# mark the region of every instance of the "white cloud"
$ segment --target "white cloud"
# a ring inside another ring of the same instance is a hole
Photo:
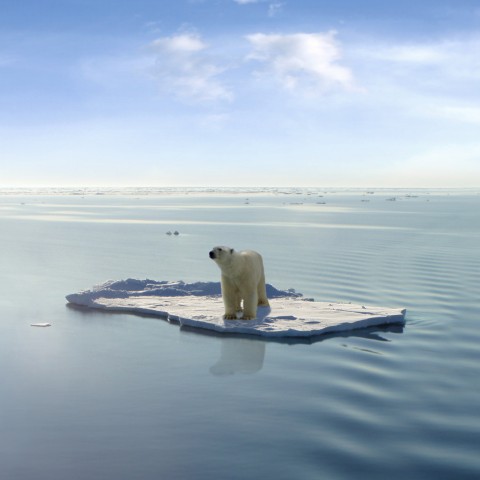
[[[180,35],[169,37],[159,38],[152,43],[152,46],[161,50],[175,54],[189,53],[198,52],[205,49],[207,46],[199,37],[193,34],[178,34]]]
[[[154,72],[155,76],[163,90],[179,98],[189,101],[209,102],[214,101],[229,101],[233,99],[233,93],[220,81],[219,76],[227,69],[213,60],[207,53],[209,46],[195,33],[183,33],[177,35],[156,39],[151,45],[156,57]]]
[[[258,3],[266,0],[233,0],[237,3],[243,5],[245,4]]]
[[[277,34],[267,34],[259,33],[246,36],[253,48],[253,52],[248,56],[248,60],[254,60],[262,63],[266,66],[264,73],[273,76],[286,89],[292,91],[300,91],[311,94],[318,94],[337,89],[353,89],[354,85],[353,76],[349,69],[339,64],[338,61],[341,57],[340,49],[335,39],[335,32],[327,33],[302,33],[281,35]]]

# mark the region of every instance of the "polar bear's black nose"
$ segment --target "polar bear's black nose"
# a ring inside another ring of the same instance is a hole
[[[209,256],[212,260],[213,259],[215,258],[215,254],[213,250],[209,252]]]

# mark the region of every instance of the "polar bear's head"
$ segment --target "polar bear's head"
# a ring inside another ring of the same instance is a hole
[[[234,249],[229,247],[223,246],[217,246],[212,249],[209,253],[209,257],[216,262],[216,263],[221,264],[228,262],[234,252]]]

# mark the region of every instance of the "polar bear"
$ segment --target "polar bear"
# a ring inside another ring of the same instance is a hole
[[[257,306],[269,306],[269,304],[266,293],[264,269],[261,255],[254,251],[248,250],[236,252],[233,248],[222,246],[216,246],[209,253],[209,257],[215,261],[221,270],[221,287],[225,310],[224,319],[237,319],[236,313],[242,311],[241,302],[243,299],[243,320],[250,320],[256,318]]]

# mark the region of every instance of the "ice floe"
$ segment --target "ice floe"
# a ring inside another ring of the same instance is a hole
[[[271,307],[258,307],[256,320],[223,320],[223,305],[219,282],[198,282],[192,283],[146,280],[128,279],[117,281],[109,281],[85,291],[68,295],[66,299],[71,304],[97,309],[159,316],[182,326],[205,329],[222,333],[256,335],[267,337],[307,337],[368,327],[392,324],[404,324],[406,310],[401,308],[389,308],[346,303],[320,302],[305,298],[293,290],[279,290],[268,284],[267,293]]]

